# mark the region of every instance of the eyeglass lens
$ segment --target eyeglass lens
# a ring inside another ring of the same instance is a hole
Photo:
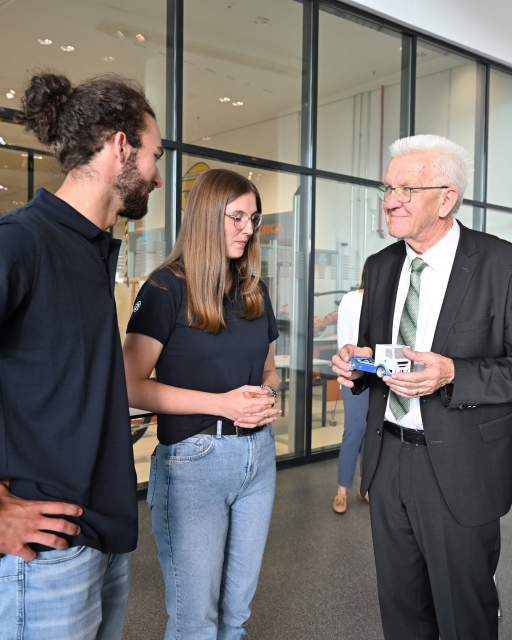
[[[236,214],[233,218],[235,227],[239,230],[243,230],[247,225],[249,221],[249,217],[245,212],[240,214]],[[261,223],[262,217],[262,213],[256,213],[251,217],[251,221],[253,229],[254,230],[258,229]]]
[[[381,200],[387,201],[391,195],[394,190],[396,197],[398,201],[402,203],[406,203],[410,202],[411,198],[411,189],[406,187],[397,187],[393,188],[388,186],[383,185],[378,188],[378,193]]]

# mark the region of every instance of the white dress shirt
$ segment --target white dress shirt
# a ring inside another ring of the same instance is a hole
[[[340,349],[346,344],[350,344],[357,345],[359,329],[359,324],[361,312],[363,295],[358,289],[345,294],[340,303],[338,313],[337,327],[338,349]]]
[[[421,277],[419,304],[415,350],[422,352],[430,351],[452,268],[460,236],[460,228],[458,222],[454,219],[452,227],[448,233],[436,244],[419,257],[407,243],[406,245],[407,256],[402,269],[395,304],[392,334],[392,342],[396,344],[402,312],[410,285],[411,265],[415,258],[420,257],[427,265],[422,272]],[[423,425],[420,408],[420,398],[411,398],[410,403],[410,410],[401,420],[397,420],[389,408],[389,395],[385,415],[385,420],[412,429],[423,429]]]

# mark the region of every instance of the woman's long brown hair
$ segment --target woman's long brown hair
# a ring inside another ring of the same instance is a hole
[[[250,320],[259,317],[263,311],[263,297],[259,282],[261,270],[261,261],[258,229],[251,235],[241,258],[227,261],[224,229],[225,209],[227,204],[248,193],[255,193],[257,212],[261,212],[261,200],[258,190],[252,182],[236,172],[224,169],[213,169],[204,172],[196,180],[188,196],[184,218],[174,249],[162,266],[169,268],[179,277],[186,281],[188,298],[188,320],[190,325],[213,334],[217,333],[221,325],[226,327],[223,304],[224,293],[229,277],[237,286],[237,294],[244,304],[245,312],[242,317]]]

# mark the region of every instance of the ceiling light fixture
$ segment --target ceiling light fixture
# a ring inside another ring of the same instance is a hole
[[[146,40],[146,38],[140,33],[135,36],[137,40],[141,42],[145,42]]]
[[[238,102],[232,102],[232,106],[236,107],[243,106],[244,103],[240,101],[236,101]]]
[[[115,61],[115,58],[112,56],[105,56],[107,57],[103,57],[103,60],[107,62],[111,62]]]
[[[0,145],[5,145],[7,144],[1,136],[0,139]]]
[[[40,38],[42,39],[38,39],[37,42],[42,45],[46,45],[47,46],[52,44],[52,40],[51,40],[47,38]]]
[[[220,100],[218,101],[223,102],[230,102],[230,98],[228,97],[223,97],[218,99]]]
[[[8,99],[13,99],[15,97],[14,92],[9,91],[9,92],[6,93],[7,100]]]
[[[76,48],[70,45],[63,45],[59,47],[61,48],[60,49],[65,52],[73,52],[75,49]]]
[[[114,35],[120,38],[124,38],[124,33],[122,31],[118,30],[119,31],[116,31]]]

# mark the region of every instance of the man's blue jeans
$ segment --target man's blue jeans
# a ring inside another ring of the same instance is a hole
[[[169,617],[164,640],[238,640],[245,636],[245,624],[250,615],[251,604],[256,588],[269,527],[275,491],[276,474],[274,434],[268,425],[263,430],[246,437],[205,435],[200,434],[170,446],[158,445],[156,456],[152,456],[148,495],[148,502],[152,510],[153,531],[159,551],[159,559],[166,585],[166,604]]]
[[[74,547],[61,551],[57,550],[39,553],[35,559],[28,563],[16,556],[8,555],[0,556],[0,640],[121,640],[129,588],[130,554],[108,555],[87,547]]]

